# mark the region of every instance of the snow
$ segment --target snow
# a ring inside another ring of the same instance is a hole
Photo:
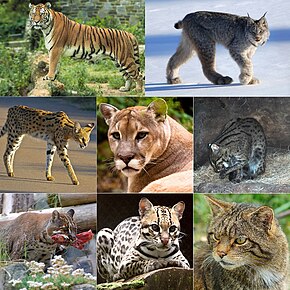
[[[289,15],[290,7],[290,1],[274,0],[244,0],[238,1],[230,0],[146,0],[146,96],[290,96],[290,19]],[[231,58],[227,49],[218,45],[216,55],[217,71],[224,75],[230,76],[235,80],[231,85],[219,86],[211,84],[204,76],[201,69],[201,65],[197,57],[192,58],[180,68],[180,75],[183,84],[167,85],[165,73],[168,60],[176,50],[181,36],[181,30],[176,30],[173,26],[178,20],[182,20],[186,14],[199,10],[216,11],[242,15],[248,15],[257,20],[267,11],[266,17],[270,30],[270,38],[264,46],[258,48],[253,58],[254,70],[254,76],[260,80],[261,84],[244,86],[240,85],[238,77],[240,72],[238,65]]]

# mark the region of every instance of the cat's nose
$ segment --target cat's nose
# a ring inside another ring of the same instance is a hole
[[[134,158],[135,154],[131,153],[127,153],[129,154],[118,154],[118,156],[127,166],[129,162]]]
[[[224,257],[228,254],[227,253],[223,251],[217,251],[218,256],[222,259]]]

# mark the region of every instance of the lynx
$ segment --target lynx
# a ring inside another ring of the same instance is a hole
[[[226,13],[202,11],[186,15],[183,20],[176,23],[174,27],[177,29],[183,29],[182,34],[182,39],[175,53],[170,59],[167,66],[167,83],[172,84],[182,83],[179,77],[179,69],[192,55],[197,54],[202,65],[203,72],[207,79],[214,84],[219,85],[226,85],[232,83],[233,79],[228,76],[224,76],[218,73],[215,68],[215,47],[216,43],[220,43],[228,49],[231,56],[236,62],[240,68],[241,72],[239,77],[240,83],[244,85],[253,84],[258,84],[259,80],[253,76],[253,69],[252,58],[258,46],[262,45],[266,42],[270,35],[267,22],[264,14],[259,20],[255,20],[249,16],[239,16]]]

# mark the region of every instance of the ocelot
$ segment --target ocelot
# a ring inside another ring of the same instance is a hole
[[[219,177],[222,179],[228,175],[230,181],[237,183],[244,179],[252,179],[265,171],[266,145],[266,138],[261,124],[255,118],[238,118],[229,121],[224,127],[218,136],[209,146],[209,160],[215,172],[219,173]]]
[[[97,237],[97,258],[98,270],[101,276],[108,281],[115,281],[119,279],[125,279],[157,269],[168,267],[176,267],[189,268],[189,264],[187,260],[180,251],[179,243],[180,233],[180,225],[179,221],[182,217],[185,206],[184,202],[179,202],[171,208],[163,206],[155,206],[146,198],[142,198],[139,203],[139,212],[140,216],[131,217],[124,220],[113,230],[106,228],[99,231]]]

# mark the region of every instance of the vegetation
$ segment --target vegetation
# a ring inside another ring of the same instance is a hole
[[[44,273],[44,263],[38,263],[34,261],[30,262],[25,262],[29,270],[29,274],[22,279],[12,280],[9,281],[13,288],[14,289],[37,289],[58,290],[62,290],[71,289],[72,286],[77,285],[85,284],[96,285],[96,278],[90,274],[86,273],[81,269],[72,270],[72,266],[67,264],[61,256],[55,256],[51,262],[52,266],[48,268],[47,273]]]
[[[237,202],[241,202],[250,203],[269,206],[273,208],[276,215],[288,209],[290,209],[289,194],[216,194],[213,196],[224,201]],[[205,237],[207,225],[210,219],[210,210],[208,205],[205,199],[203,194],[194,194],[194,213],[195,235],[195,241],[200,241],[201,237]],[[289,216],[281,219],[279,221],[286,235],[290,236],[290,220]]]
[[[23,49],[15,50],[9,49],[2,44],[0,44],[0,53],[1,57],[0,68],[0,95],[7,96],[13,96],[26,95],[29,90],[30,81],[31,73],[31,67],[27,50]]]

